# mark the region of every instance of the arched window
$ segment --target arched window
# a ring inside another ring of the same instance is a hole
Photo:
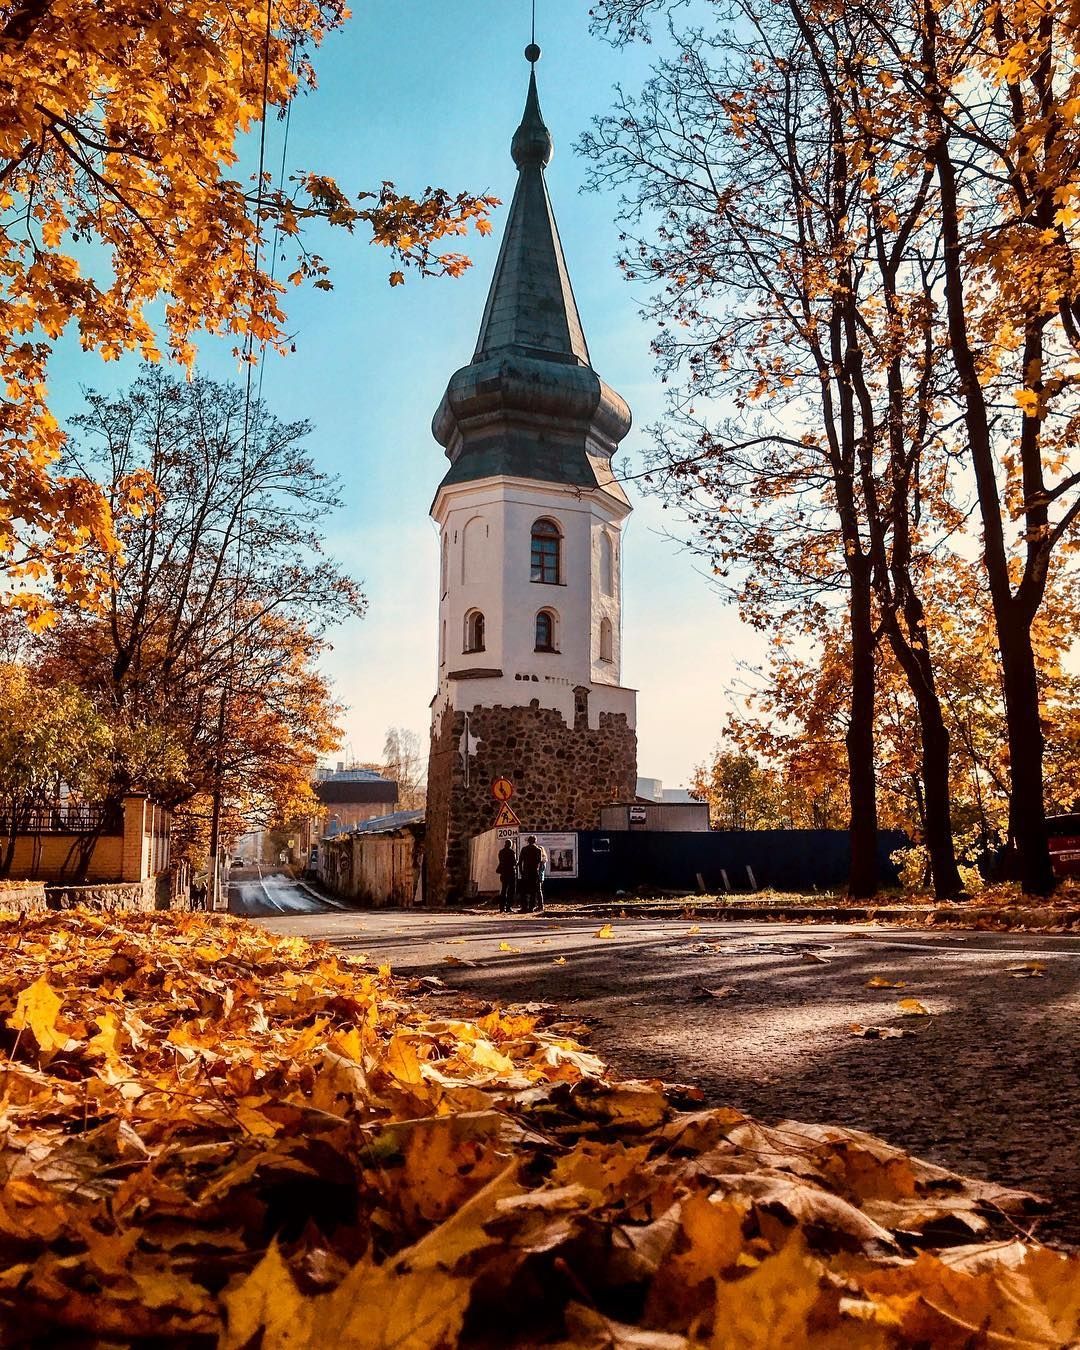
[[[614,545],[610,534],[605,530],[601,532],[600,545],[600,573],[602,594],[609,596],[613,596],[615,592],[614,580],[615,576],[614,555]]]
[[[447,635],[447,626],[446,621],[444,618],[441,625],[440,646],[440,666],[445,665],[446,661]]]
[[[531,581],[549,584],[559,584],[561,580],[561,533],[557,524],[552,519],[542,518],[534,523],[531,534]]]
[[[613,627],[610,619],[606,618],[601,619],[599,636],[600,640],[600,660],[606,662],[613,662]]]
[[[485,649],[485,623],[483,613],[474,609],[467,614],[465,620],[464,649],[465,653],[480,652]]]
[[[442,539],[441,566],[441,597],[445,597],[448,592],[449,554],[449,531],[444,529]]]
[[[542,652],[556,652],[556,617],[550,610],[542,610],[536,615],[535,626],[535,650]]]

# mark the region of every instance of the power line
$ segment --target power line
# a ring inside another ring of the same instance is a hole
[[[215,783],[213,799],[211,837],[211,865],[213,869],[212,902],[216,908],[220,893],[221,818],[224,792],[224,770],[223,759],[227,717],[235,668],[243,547],[245,504],[245,489],[251,428],[252,362],[255,339],[250,322],[242,350],[246,367],[243,427],[237,520],[235,580],[230,608],[228,662],[222,683],[215,751]],[[257,183],[251,265],[251,307],[254,312],[259,264],[263,208],[271,37],[272,33],[272,0],[266,0],[262,92],[262,115],[260,125]]]

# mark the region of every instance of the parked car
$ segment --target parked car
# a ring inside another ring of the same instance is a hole
[[[232,866],[237,867],[247,866],[246,861],[242,856],[235,856],[232,860]]]
[[[1052,863],[1056,874],[1060,876],[1080,876],[1080,813],[1071,813],[1048,817],[1046,822]]]

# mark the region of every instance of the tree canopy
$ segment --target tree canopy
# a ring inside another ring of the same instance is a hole
[[[57,340],[71,329],[85,348],[111,360],[130,350],[154,360],[166,353],[190,366],[198,332],[226,336],[249,361],[259,346],[287,349],[283,292],[306,279],[329,288],[325,264],[305,240],[304,228],[315,219],[366,232],[395,256],[392,284],[410,267],[427,274],[457,274],[469,261],[440,243],[475,226],[486,231],[491,198],[430,188],[410,197],[386,181],[350,198],[330,177],[307,168],[274,185],[260,149],[256,173],[242,172],[241,136],[264,137],[267,120],[316,83],[311,53],[348,15],[340,0],[273,0],[251,7],[224,0],[157,0],[136,9],[84,0],[10,0],[0,5],[0,81],[4,112],[0,125],[0,372],[5,396],[0,435],[0,594],[43,623],[52,613],[38,583],[51,577],[67,596],[86,599],[98,594],[102,578],[94,556],[122,550],[110,504],[92,480],[56,471],[64,437],[48,403],[48,359]],[[137,512],[150,484],[139,476],[118,484],[112,510]],[[286,281],[274,277],[268,254],[292,245],[297,258]]]

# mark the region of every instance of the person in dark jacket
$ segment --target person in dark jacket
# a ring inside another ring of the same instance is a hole
[[[519,865],[523,904],[523,912],[543,912],[544,907],[543,894],[543,883],[546,861],[543,850],[537,843],[535,836],[529,836],[526,845],[521,851]]]
[[[497,871],[501,883],[500,904],[500,912],[511,912],[516,898],[517,880],[517,858],[513,844],[508,838],[499,852]]]

